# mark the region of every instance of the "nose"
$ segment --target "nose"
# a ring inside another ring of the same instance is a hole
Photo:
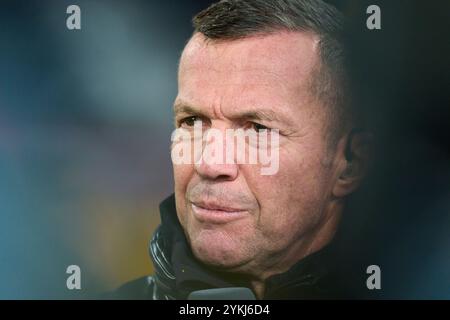
[[[239,169],[234,156],[229,156],[234,150],[234,146],[230,142],[227,146],[227,140],[224,132],[217,130],[208,132],[213,136],[209,135],[206,139],[206,142],[202,149],[201,158],[195,163],[195,169],[198,175],[205,179],[210,180],[232,181],[236,179],[239,173]]]
[[[203,162],[195,165],[195,169],[198,174],[203,178],[209,180],[234,181],[237,177],[238,173],[237,164],[211,164]]]

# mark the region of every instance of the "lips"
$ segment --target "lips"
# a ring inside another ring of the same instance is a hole
[[[244,217],[248,214],[248,210],[229,206],[212,202],[191,202],[192,211],[196,219],[201,222],[213,223],[218,224],[222,224],[230,222],[234,220],[240,219]]]

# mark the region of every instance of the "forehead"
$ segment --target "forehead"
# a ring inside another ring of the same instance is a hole
[[[278,32],[267,35],[259,35],[237,40],[207,40],[202,34],[196,33],[188,43],[181,57],[179,73],[179,97],[185,101],[190,101],[201,106],[214,104],[213,100],[229,105],[258,104],[264,101],[270,104],[283,104],[292,105],[309,98],[311,74],[318,61],[318,38],[310,33],[300,32]]]
[[[196,33],[190,40],[184,49],[181,62],[196,67],[211,67],[211,64],[217,67],[224,66],[238,68],[259,68],[274,72],[282,72],[288,74],[298,73],[302,74],[309,71],[316,61],[318,46],[318,37],[308,32],[295,32],[282,31],[265,35],[256,35],[242,39],[230,40],[216,40],[206,39],[201,33]]]

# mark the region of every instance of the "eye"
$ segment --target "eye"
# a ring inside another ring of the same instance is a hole
[[[201,121],[201,119],[199,117],[195,116],[192,116],[181,119],[178,123],[178,126],[181,127],[194,127],[196,121]]]
[[[253,122],[251,125],[252,129],[253,129],[257,132],[260,132],[264,130],[268,130],[269,132],[270,128],[267,127],[258,123]]]

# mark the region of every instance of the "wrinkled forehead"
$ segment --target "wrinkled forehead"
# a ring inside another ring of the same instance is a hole
[[[319,60],[319,54],[318,37],[310,33],[281,31],[272,34],[258,35],[236,40],[214,40],[206,39],[202,34],[197,33],[191,38],[182,54],[179,73],[180,81],[185,77],[200,75],[206,77],[217,75],[221,76],[225,75],[231,80],[234,76],[243,81],[254,80],[264,82],[277,82],[282,81],[285,85],[300,86],[309,80],[309,76]]]

